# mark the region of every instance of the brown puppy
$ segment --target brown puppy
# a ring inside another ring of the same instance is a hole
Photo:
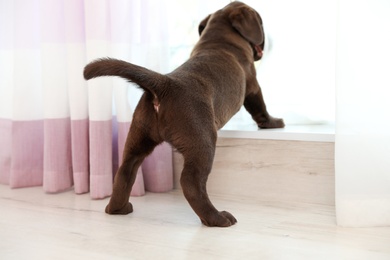
[[[137,170],[146,156],[151,153],[156,146],[165,140],[183,154],[184,166],[180,180],[185,197],[204,225],[226,227],[237,223],[233,215],[225,211],[219,211],[211,204],[206,189],[206,183],[212,167],[216,145],[217,132],[240,108],[243,104],[260,128],[277,128],[284,127],[283,120],[274,118],[268,114],[257,79],[253,61],[261,59],[264,42],[264,36],[261,18],[255,10],[240,2],[234,2],[204,19],[199,26],[200,40],[193,49],[190,59],[170,74],[163,75],[121,60],[109,59],[100,59],[85,66],[84,75],[85,79],[109,75],[122,77],[137,84],[145,91],[135,110],[133,119],[124,150],[123,161],[115,177],[112,197],[105,211],[110,214],[127,214],[133,211],[129,196],[136,177]]]

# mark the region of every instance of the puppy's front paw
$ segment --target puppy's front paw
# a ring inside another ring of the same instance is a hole
[[[283,119],[279,118],[274,118],[270,116],[269,117],[266,121],[258,123],[258,127],[262,129],[280,128],[284,128],[285,125]]]
[[[115,214],[125,215],[130,213],[133,212],[133,207],[131,203],[129,202],[123,206],[119,208],[115,208],[117,207],[111,205],[111,203],[108,204],[105,209],[105,212],[108,214],[114,215]]]
[[[230,213],[226,211],[221,211],[214,215],[213,215],[207,219],[201,219],[202,223],[207,226],[210,227],[216,226],[217,227],[228,227],[233,225],[238,222],[237,221],[235,217]]]

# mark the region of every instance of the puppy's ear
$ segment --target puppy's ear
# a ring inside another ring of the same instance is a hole
[[[209,19],[211,15],[209,15],[204,19],[202,20],[198,27],[199,36],[201,35],[206,26]]]
[[[259,14],[254,10],[250,8],[245,7],[241,7],[231,12],[229,16],[230,21],[233,27],[247,40],[253,44],[259,45],[263,44],[264,40],[264,34],[263,30],[262,21]]]

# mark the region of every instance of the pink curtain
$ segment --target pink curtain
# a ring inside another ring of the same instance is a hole
[[[82,77],[83,67],[90,61],[103,56],[109,56],[131,61],[157,71],[166,70],[167,62],[165,58],[167,37],[166,26],[160,16],[165,15],[164,6],[161,1],[121,0],[17,0],[0,2],[0,92],[0,183],[8,185],[12,188],[35,186],[42,186],[45,192],[54,193],[73,188],[76,194],[89,192],[92,198],[97,199],[111,196],[113,177],[120,163],[125,140],[131,123],[132,109],[142,93],[133,86],[120,79],[102,78],[87,82]],[[162,192],[172,189],[173,183],[171,148],[168,144],[164,143],[147,159],[139,171],[132,195],[143,195],[146,190]],[[139,54],[152,52],[158,50],[159,56],[152,57]],[[144,27],[149,30],[140,30]]]

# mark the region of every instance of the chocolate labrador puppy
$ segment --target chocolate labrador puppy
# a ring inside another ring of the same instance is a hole
[[[129,201],[129,196],[136,177],[137,170],[145,158],[160,142],[167,141],[184,156],[184,166],[180,180],[185,197],[204,225],[224,227],[231,226],[237,222],[233,215],[225,211],[218,211],[211,202],[206,191],[206,183],[212,167],[216,147],[217,131],[244,105],[260,128],[284,128],[284,120],[271,117],[267,111],[256,76],[254,61],[261,59],[264,45],[264,35],[261,18],[255,10],[241,2],[234,2],[204,19],[199,26],[200,39],[194,48],[188,61],[169,74],[163,75],[139,66],[120,60],[106,58],[95,61],[87,65],[84,70],[85,80],[101,76],[119,76],[137,84],[145,91],[135,110],[131,126],[124,149],[123,161],[115,177],[112,196],[105,210],[109,214],[127,214],[133,211],[132,205]]]

